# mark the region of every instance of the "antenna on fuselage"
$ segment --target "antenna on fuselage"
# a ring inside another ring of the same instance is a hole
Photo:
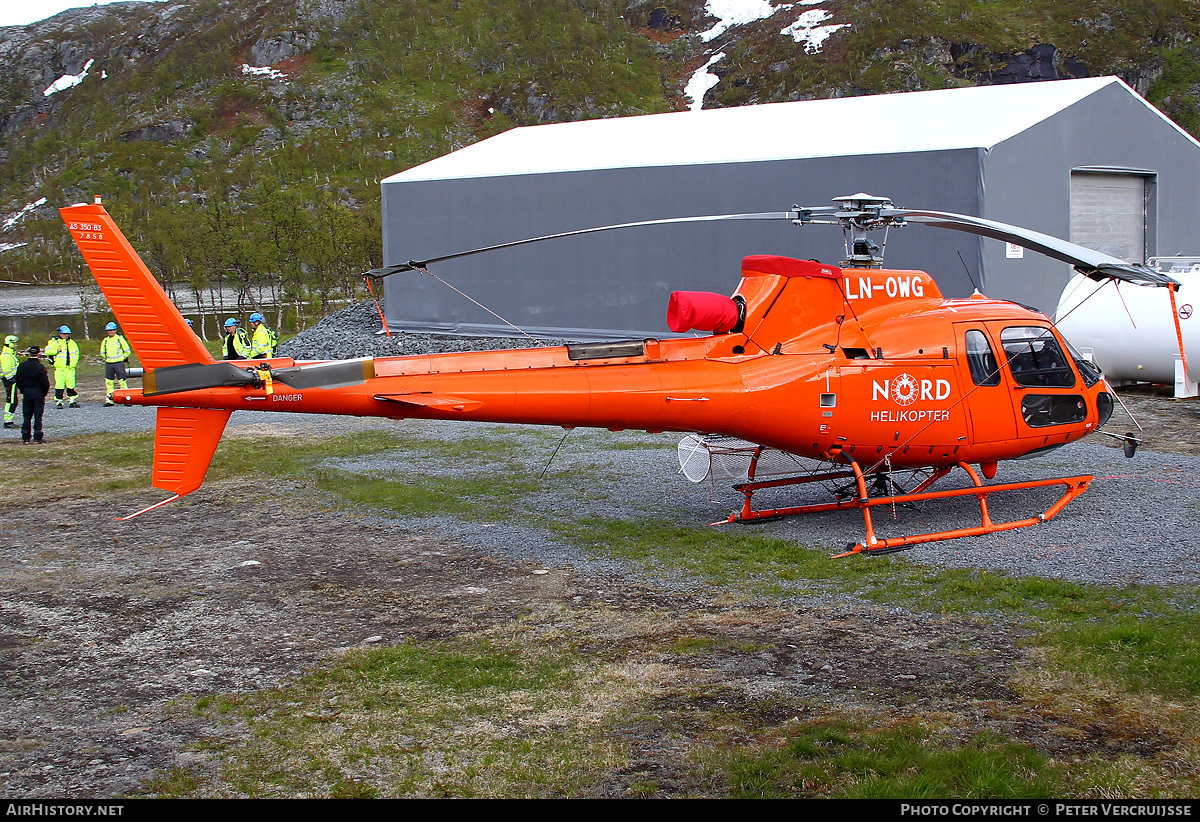
[[[963,264],[965,272],[974,289],[974,294],[982,295],[979,285],[975,280],[960,251],[956,251],[961,263]]]

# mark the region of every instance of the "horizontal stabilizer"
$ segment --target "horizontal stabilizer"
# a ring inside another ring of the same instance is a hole
[[[461,412],[474,410],[479,408],[483,405],[482,401],[430,393],[409,393],[405,394],[375,394],[375,399],[385,401],[406,404],[423,407],[438,411],[456,411]]]

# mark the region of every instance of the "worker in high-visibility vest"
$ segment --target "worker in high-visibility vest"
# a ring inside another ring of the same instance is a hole
[[[64,401],[68,402],[70,407],[79,409],[78,396],[76,389],[76,370],[80,357],[79,345],[71,337],[71,329],[64,325],[59,328],[56,336],[51,337],[44,349],[43,353],[51,362],[54,367],[55,407],[59,409],[64,408]]]
[[[246,359],[249,354],[250,346],[249,338],[236,319],[231,317],[226,320],[224,324],[225,334],[222,345],[224,360],[235,360]]]
[[[251,344],[247,359],[262,358],[270,358],[274,356],[277,345],[277,337],[273,330],[265,325],[263,316],[256,311],[249,318],[251,326]]]
[[[118,328],[115,322],[109,322],[105,327],[106,336],[101,340],[100,349],[100,354],[105,363],[105,382],[106,392],[105,407],[114,406],[113,395],[115,388],[127,389],[126,366],[132,353],[131,346],[125,337],[118,333]]]
[[[19,338],[14,335],[9,335],[4,338],[3,346],[0,350],[0,376],[2,380],[4,395],[3,401],[4,405],[4,428],[16,428],[14,417],[18,401],[18,393],[15,380],[16,372],[20,362],[15,349]]]

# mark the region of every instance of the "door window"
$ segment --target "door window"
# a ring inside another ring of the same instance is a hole
[[[1060,394],[1027,394],[1022,397],[1021,408],[1023,418],[1030,427],[1041,427],[1081,422],[1086,419],[1087,410],[1084,398],[1080,395]]]
[[[1001,339],[1012,378],[1019,386],[1071,388],[1076,384],[1076,376],[1051,330],[1045,327],[1009,327],[1002,330]]]
[[[980,330],[971,329],[965,333],[965,345],[970,374],[975,385],[980,386],[994,386],[1000,384],[1000,376],[999,369],[996,359],[986,335]]]

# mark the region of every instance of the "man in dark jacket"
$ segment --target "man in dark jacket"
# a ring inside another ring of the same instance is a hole
[[[22,438],[24,445],[33,442],[39,444],[43,443],[43,415],[46,397],[50,390],[50,383],[46,367],[39,361],[40,349],[36,346],[31,346],[28,350],[28,358],[18,366],[14,381],[23,398],[22,407],[23,414],[22,429]]]

